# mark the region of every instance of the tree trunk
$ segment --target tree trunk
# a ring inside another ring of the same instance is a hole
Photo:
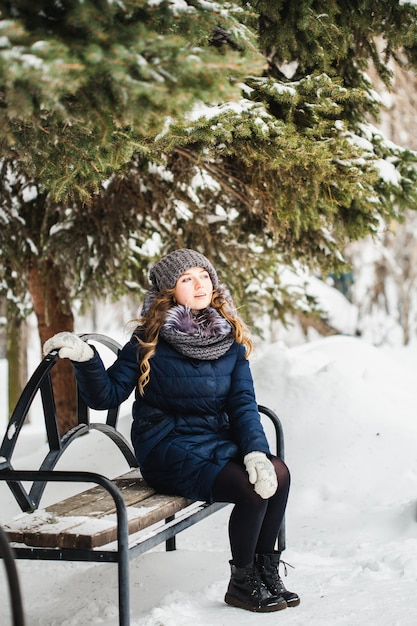
[[[9,306],[7,312],[7,326],[6,355],[8,366],[8,404],[10,416],[14,409],[23,389],[26,384],[28,375],[27,364],[27,333],[26,326],[24,321],[16,310]]]
[[[5,292],[0,292],[0,359],[7,358],[7,301]]]
[[[65,331],[74,332],[74,320],[70,305],[70,298],[64,283],[57,268],[51,263],[42,266],[42,271],[39,266],[36,258],[34,258],[27,269],[28,285],[35,313],[37,317],[40,340],[42,347],[46,340],[58,332]],[[68,359],[64,359],[56,364],[52,371],[52,382],[54,389],[59,428],[61,436],[77,423],[76,412],[76,394],[75,379],[71,363]]]

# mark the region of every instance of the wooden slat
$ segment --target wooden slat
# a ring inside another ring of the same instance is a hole
[[[107,532],[111,537],[114,532],[115,524],[113,521],[102,520],[92,526],[92,520],[86,517],[82,518],[74,518],[68,517],[59,519],[47,516],[44,511],[40,511],[32,515],[32,519],[20,519],[18,525],[11,524],[5,525],[5,530],[11,542],[23,543],[29,546],[54,548],[57,547],[64,547],[65,539],[67,533],[77,536],[78,530],[86,532],[86,527],[91,532],[97,533],[100,525],[102,535]]]
[[[85,491],[47,507],[45,510],[53,515],[60,516],[72,516],[93,515],[98,517],[115,512],[115,505],[112,497],[102,486],[96,486]],[[131,471],[113,480],[113,481],[122,492],[127,506],[134,505],[144,500],[155,493],[155,490],[147,485],[142,477],[140,477],[138,470],[131,470]]]
[[[21,515],[13,522],[4,526],[10,541],[38,547],[50,547],[90,549],[105,545],[117,540],[117,523],[114,502],[106,490],[97,486],[34,513]],[[113,480],[121,489],[128,507],[128,525],[130,534],[138,532],[177,513],[193,502],[180,496],[169,496],[155,493],[137,473],[137,469]]]
[[[128,511],[129,523],[128,521],[129,535],[145,529],[173,515],[192,503],[192,501],[178,496],[166,496],[157,494],[144,501],[142,508],[129,507]],[[115,517],[112,528],[97,529],[93,534],[91,531],[91,518],[89,524],[87,523],[85,528],[79,526],[73,529],[69,529],[64,533],[59,533],[56,539],[60,547],[69,548],[82,548],[89,549],[98,547],[115,541],[117,537],[117,527]],[[101,521],[108,520],[107,516],[105,519],[101,518]]]

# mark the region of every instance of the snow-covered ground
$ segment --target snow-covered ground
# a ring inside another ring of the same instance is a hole
[[[292,472],[292,488],[287,514],[287,548],[283,558],[295,568],[288,568],[287,587],[301,594],[301,606],[272,614],[255,614],[226,606],[222,601],[229,577],[227,527],[229,507],[178,536],[176,552],[166,553],[161,546],[131,562],[131,626],[231,626],[280,624],[294,626],[414,626],[417,621],[417,392],[417,348],[375,347],[363,339],[346,336],[336,336],[289,347],[281,342],[260,350],[251,361],[259,402],[276,410],[284,425],[287,462]],[[116,565],[17,561],[27,626],[85,626],[93,624],[118,625]],[[107,454],[107,442],[88,434],[67,451],[59,468],[79,466],[113,475],[124,469],[122,461]],[[36,421],[23,430],[15,466],[30,467],[43,452],[45,438]],[[4,522],[20,512],[6,486],[0,484],[0,522]],[[0,626],[11,624],[5,576],[0,569]],[[4,398],[6,379],[4,365],[0,361],[0,391]],[[57,498],[54,485],[46,491],[44,504]],[[129,431],[130,415],[122,417],[123,428]]]

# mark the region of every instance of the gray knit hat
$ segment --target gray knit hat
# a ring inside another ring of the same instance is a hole
[[[152,268],[149,275],[150,280],[155,287],[159,290],[174,288],[180,276],[192,267],[202,267],[209,273],[214,289],[219,286],[218,276],[213,266],[205,256],[194,250],[183,248],[170,253],[155,264]]]

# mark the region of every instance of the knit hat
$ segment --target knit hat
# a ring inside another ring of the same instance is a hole
[[[201,267],[207,271],[211,279],[214,289],[219,286],[218,276],[213,266],[205,256],[194,250],[183,248],[170,253],[155,264],[152,268],[149,275],[150,280],[154,286],[159,290],[174,288],[180,276],[193,267]]]

